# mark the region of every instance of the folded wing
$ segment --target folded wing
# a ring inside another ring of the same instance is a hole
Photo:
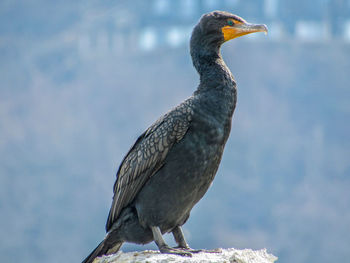
[[[140,136],[124,158],[117,172],[117,179],[114,185],[114,195],[106,226],[106,232],[110,230],[113,224],[117,219],[122,209],[131,203],[137,194],[150,177],[156,173],[163,165],[167,155],[175,143],[179,142],[185,135],[189,127],[193,114],[191,97],[190,98],[160,118]]]

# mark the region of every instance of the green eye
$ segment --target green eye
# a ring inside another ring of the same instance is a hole
[[[231,20],[228,20],[227,23],[229,26],[233,26],[234,24],[235,23]]]

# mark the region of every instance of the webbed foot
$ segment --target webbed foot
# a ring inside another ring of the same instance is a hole
[[[221,253],[223,249],[219,248],[211,250],[203,249],[193,249],[189,247],[182,247],[178,246],[174,248],[177,249],[178,249],[192,253],[202,253],[200,252],[209,253]]]
[[[172,248],[166,245],[159,248],[160,252],[166,254],[174,254],[182,256],[192,257],[192,251],[185,250],[180,248]]]

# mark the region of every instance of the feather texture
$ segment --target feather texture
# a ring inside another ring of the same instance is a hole
[[[181,104],[161,117],[139,137],[124,158],[117,172],[117,179],[114,185],[114,195],[106,226],[106,232],[110,230],[113,224],[117,219],[122,209],[131,203],[137,194],[150,177],[156,173],[163,165],[166,157],[172,146],[183,138],[189,128],[193,113],[192,104],[193,97],[191,97]]]

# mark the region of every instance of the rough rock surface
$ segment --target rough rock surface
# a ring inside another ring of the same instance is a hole
[[[174,263],[233,263],[273,263],[278,259],[273,255],[267,253],[266,249],[259,250],[255,250],[248,249],[240,250],[232,248],[227,249],[220,249],[218,253],[210,253],[204,252],[193,254],[193,257],[184,257],[176,255],[165,254],[161,254],[157,251],[153,251],[131,252],[127,253],[119,252],[115,255],[105,256],[95,259],[94,263],[124,263],[128,262],[133,263],[165,263],[169,262]]]

